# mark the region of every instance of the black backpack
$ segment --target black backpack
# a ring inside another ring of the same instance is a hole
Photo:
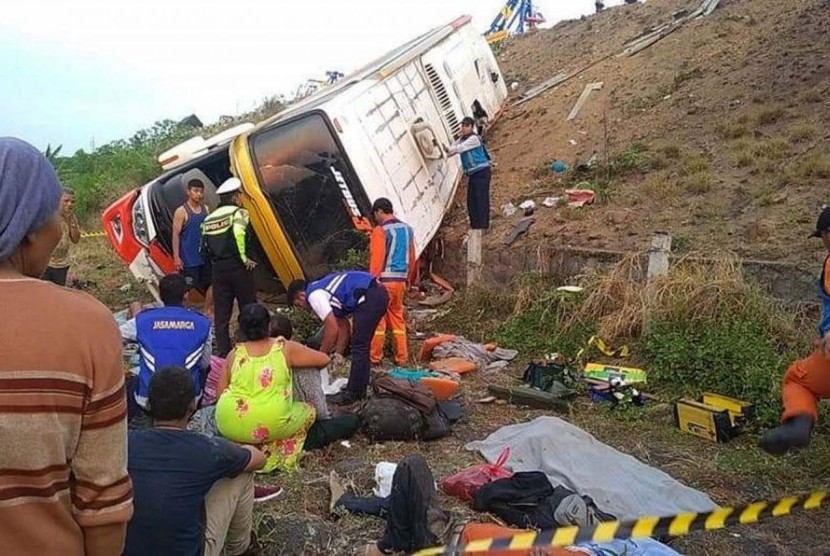
[[[472,509],[493,513],[511,525],[523,528],[533,528],[545,530],[574,525],[582,527],[592,527],[600,522],[613,521],[615,517],[600,510],[590,497],[581,495],[561,485],[554,488],[544,473],[535,472],[517,472],[511,477],[494,481],[483,486],[476,492]]]
[[[416,381],[394,379],[385,375],[381,375],[372,381],[373,396],[361,408],[361,417],[365,425],[366,433],[372,441],[396,440],[400,441],[417,440],[431,440],[443,437],[450,433],[450,422],[440,407],[434,395],[430,389]]]

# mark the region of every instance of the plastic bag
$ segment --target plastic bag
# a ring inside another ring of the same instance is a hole
[[[440,486],[445,493],[456,497],[464,501],[472,501],[477,491],[484,485],[499,479],[512,477],[513,471],[505,466],[510,454],[510,447],[503,450],[494,464],[484,464],[471,467],[443,479]]]
[[[376,486],[373,490],[376,497],[385,498],[391,494],[393,478],[398,465],[396,464],[384,461],[376,464],[375,475]]]

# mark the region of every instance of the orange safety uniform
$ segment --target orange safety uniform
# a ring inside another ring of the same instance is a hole
[[[384,284],[389,295],[389,303],[385,317],[380,321],[371,345],[371,358],[373,363],[378,364],[382,360],[386,329],[391,328],[393,337],[397,364],[404,365],[408,360],[408,352],[404,303],[408,285],[415,282],[417,275],[413,229],[394,217],[372,229],[369,248],[370,262],[369,271]]]
[[[819,296],[822,303],[822,318],[818,326],[819,338],[814,344],[814,351],[810,356],[792,363],[786,373],[783,381],[782,392],[784,411],[782,415],[782,422],[799,415],[809,415],[816,423],[817,417],[817,406],[820,399],[830,398],[830,254],[825,259],[818,285]],[[825,339],[826,350],[822,346],[822,339]]]

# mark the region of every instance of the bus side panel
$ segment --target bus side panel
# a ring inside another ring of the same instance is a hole
[[[367,193],[372,200],[384,196],[391,199],[400,218],[414,227],[417,252],[420,253],[439,227],[444,213],[452,199],[460,173],[458,162],[453,159],[423,159],[411,133],[411,125],[420,117],[433,128],[439,141],[446,143],[452,142],[445,130],[427,84],[418,70],[417,63],[413,62],[396,72],[384,81],[373,84],[367,92],[356,99],[343,112],[350,111],[348,121],[357,121],[359,129],[352,130],[350,126],[340,139],[347,145],[352,163],[358,171]]]

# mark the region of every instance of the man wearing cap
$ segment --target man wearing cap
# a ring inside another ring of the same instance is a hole
[[[814,350],[811,355],[792,364],[785,374],[782,387],[782,399],[784,408],[780,425],[764,434],[760,443],[761,448],[770,453],[777,455],[785,453],[791,449],[805,448],[809,445],[812,430],[817,419],[817,407],[819,399],[830,398],[830,207],[825,207],[818,218],[815,231],[810,237],[821,238],[828,253],[825,257],[821,274],[817,283],[819,296],[822,306],[822,315],[818,327],[819,336],[814,343]]]
[[[216,190],[220,198],[220,206],[207,216],[202,225],[202,250],[212,269],[212,284],[214,301],[215,331],[218,354],[225,358],[232,348],[230,337],[229,324],[235,300],[240,308],[256,301],[255,289],[252,270],[257,264],[249,258],[246,251],[246,234],[249,223],[249,213],[240,207],[242,195],[241,182],[237,177],[231,177]]]
[[[466,116],[462,121],[461,137],[449,147],[441,145],[447,155],[460,155],[463,169],[468,178],[467,191],[467,206],[471,229],[488,229],[490,217],[490,196],[491,158],[480,137],[474,131],[475,119]]]
[[[303,280],[295,280],[288,286],[287,297],[289,305],[311,309],[323,323],[323,337],[319,350],[327,354],[333,351],[342,356],[351,338],[351,366],[346,390],[327,398],[329,402],[339,405],[348,405],[365,398],[371,374],[370,345],[379,322],[385,315],[390,301],[386,287],[368,272],[356,271],[346,271],[330,274],[310,283]],[[350,331],[349,318],[352,322]]]

